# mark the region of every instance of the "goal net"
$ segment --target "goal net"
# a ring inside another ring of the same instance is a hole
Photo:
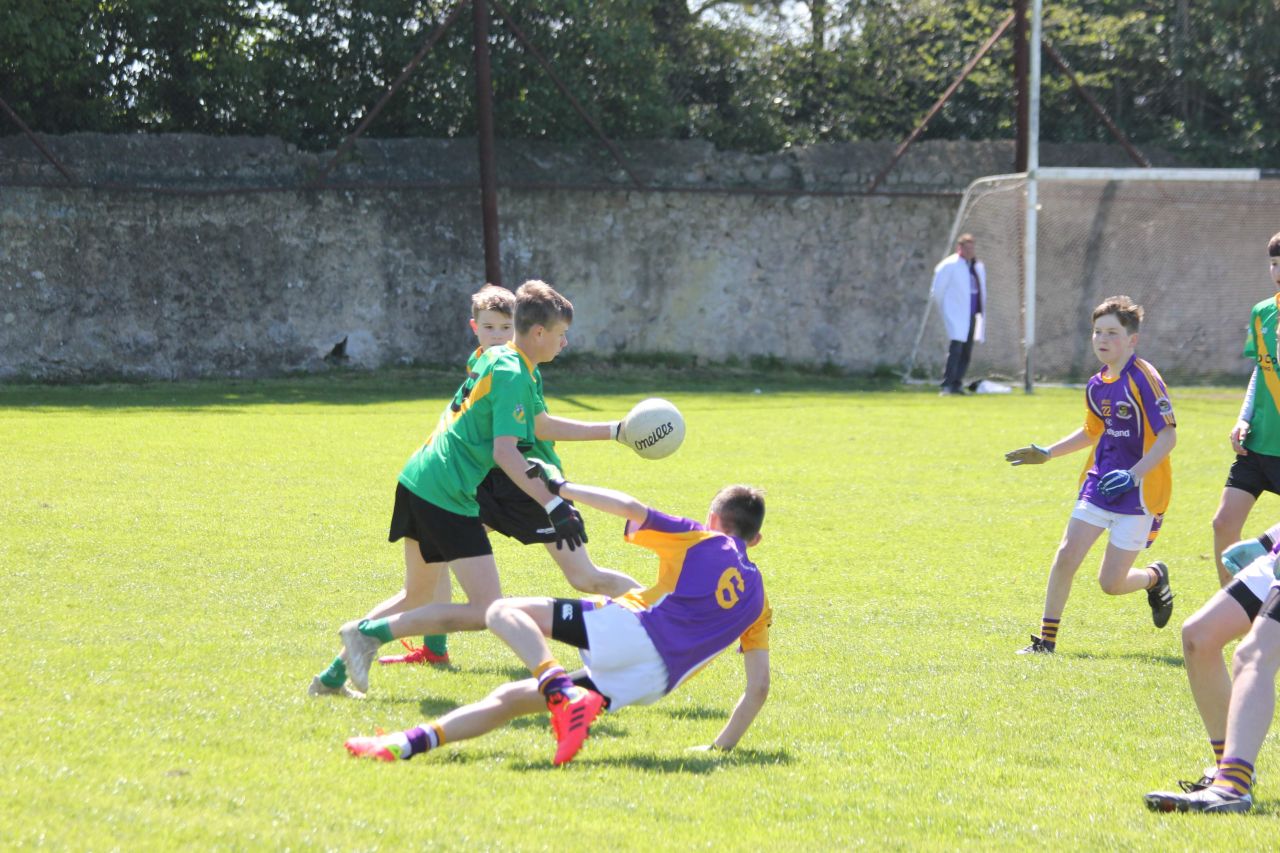
[[[1032,381],[1082,381],[1098,369],[1090,344],[1091,310],[1109,295],[1127,294],[1146,309],[1138,351],[1168,376],[1205,379],[1246,377],[1251,366],[1240,356],[1251,306],[1275,292],[1267,266],[1267,240],[1280,230],[1280,182],[1261,180],[1258,170],[1104,169],[1055,168],[1038,171],[1034,301],[1029,301],[1024,269],[1027,175],[1019,174],[979,178],[966,190],[942,256],[953,251],[958,234],[972,233],[988,279],[986,343],[975,346],[967,380],[991,377],[1023,384],[1029,364]],[[941,377],[946,351],[945,334],[935,306],[924,309],[909,369]],[[1028,341],[1028,311],[1033,323]]]

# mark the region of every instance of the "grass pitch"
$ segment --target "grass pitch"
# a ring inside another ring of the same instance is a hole
[[[1197,775],[1210,754],[1184,679],[1177,626],[1215,590],[1210,521],[1231,457],[1226,437],[1239,403],[1239,389],[1173,389],[1179,425],[1173,506],[1151,556],[1169,562],[1177,604],[1170,628],[1154,630],[1144,596],[1106,597],[1093,580],[1100,547],[1081,570],[1052,660],[1014,655],[1037,627],[1048,565],[1071,505],[1082,455],[1030,469],[1005,466],[1004,450],[1065,435],[1083,418],[1079,390],[941,400],[930,390],[855,387],[836,379],[797,384],[782,376],[591,376],[546,369],[552,412],[585,419],[618,418],[641,396],[666,395],[684,411],[689,437],[675,457],[649,463],[608,442],[564,446],[570,478],[621,488],[662,509],[701,518],[716,487],[741,480],[769,490],[764,542],[755,551],[774,605],[772,697],[737,751],[723,756],[685,752],[717,734],[742,688],[741,664],[730,652],[662,703],[604,717],[573,764],[554,770],[546,717],[531,717],[491,736],[391,766],[349,759],[340,744],[348,735],[408,726],[479,697],[522,671],[513,655],[487,634],[454,635],[455,670],[376,668],[367,702],[307,698],[304,688],[337,650],[336,629],[400,586],[401,547],[385,542],[396,472],[431,428],[456,376],[404,373],[252,383],[0,389],[0,599],[7,603],[0,627],[0,845],[62,849],[273,848],[412,849],[882,848],[1255,849],[1273,846],[1280,758],[1270,741],[1262,751],[1255,813],[1247,818],[1150,814],[1141,795]],[[571,594],[546,553],[494,537],[507,594]],[[655,567],[647,552],[621,543],[617,522],[586,509],[594,558],[648,581]],[[1278,504],[1264,497],[1246,533],[1274,522]]]

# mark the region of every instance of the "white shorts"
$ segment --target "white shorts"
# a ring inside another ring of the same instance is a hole
[[[610,711],[632,704],[651,704],[664,696],[667,690],[668,672],[666,666],[634,612],[617,604],[610,604],[584,612],[583,617],[589,649],[580,650],[583,663],[591,680],[610,701]]]
[[[1109,543],[1122,550],[1140,551],[1146,548],[1154,517],[1149,514],[1135,515],[1116,513],[1101,508],[1085,500],[1078,500],[1070,517],[1109,531]]]
[[[1235,575],[1233,579],[1243,582],[1251,593],[1261,601],[1265,600],[1273,584],[1277,582],[1274,572],[1275,559],[1270,553],[1257,558]]]

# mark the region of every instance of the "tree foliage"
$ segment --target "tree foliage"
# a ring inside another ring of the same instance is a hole
[[[507,23],[526,34],[609,135],[619,138],[705,138],[722,147],[762,151],[811,142],[900,139],[912,129],[1012,6],[984,0],[770,0],[500,0],[511,21],[495,13],[490,29],[497,130],[502,137],[575,139],[591,133]],[[8,0],[0,24],[0,94],[33,128],[46,133],[151,131],[275,135],[309,148],[331,146],[357,123],[458,0],[57,0]],[[1045,35],[1126,133],[1138,143],[1176,149],[1200,164],[1280,166],[1280,0],[1078,0],[1045,4]],[[368,131],[373,136],[455,136],[475,133],[471,8],[469,4]],[[1014,128],[1013,44],[1006,35],[929,126],[925,138],[1008,139]],[[1046,57],[1041,118],[1043,140],[1106,141],[1107,130]]]

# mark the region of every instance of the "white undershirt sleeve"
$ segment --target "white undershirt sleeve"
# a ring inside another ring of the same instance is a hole
[[[1258,373],[1258,368],[1255,366],[1244,398],[1238,419],[1239,421],[1250,422],[1254,411],[1256,388]]]

